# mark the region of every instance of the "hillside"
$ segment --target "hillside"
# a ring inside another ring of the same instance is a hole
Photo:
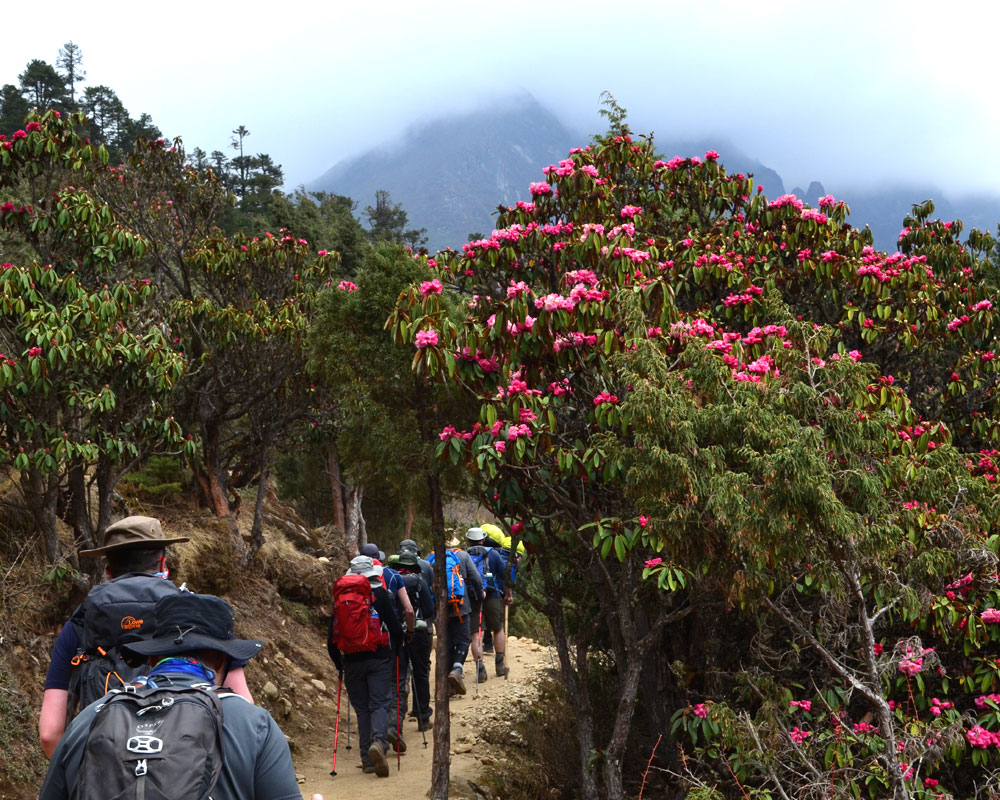
[[[364,220],[364,206],[373,204],[377,189],[389,189],[394,202],[401,203],[408,214],[411,227],[427,227],[430,249],[461,245],[472,232],[487,233],[493,228],[492,218],[498,203],[511,204],[526,197],[528,184],[541,176],[541,167],[565,156],[579,141],[559,120],[530,97],[520,97],[484,112],[443,117],[410,130],[402,139],[336,165],[307,187],[312,191],[327,191],[352,197],[358,204],[357,214]]]

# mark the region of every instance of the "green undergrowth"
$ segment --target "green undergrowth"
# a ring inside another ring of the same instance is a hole
[[[572,713],[564,689],[553,677],[540,678],[538,699],[520,716],[507,724],[501,724],[488,736],[490,753],[501,751],[504,757],[484,769],[484,780],[493,790],[494,796],[514,800],[536,800],[541,797],[557,800],[574,800],[579,796],[577,792],[576,758],[577,742]]]

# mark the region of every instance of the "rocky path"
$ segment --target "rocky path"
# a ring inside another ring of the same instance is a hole
[[[493,674],[492,656],[488,657],[489,679],[479,686],[478,697],[472,681],[467,681],[468,694],[451,700],[451,736],[452,748],[450,797],[477,800],[486,796],[477,787],[482,768],[494,762],[497,750],[480,737],[489,728],[490,738],[518,736],[510,727],[510,720],[533,703],[538,678],[556,667],[552,650],[526,639],[510,638],[508,646],[508,664],[511,668],[508,680],[498,679]],[[428,731],[426,748],[412,718],[407,719],[403,730],[408,749],[401,757],[398,771],[394,752],[390,752],[390,775],[385,780],[361,773],[356,729],[352,730],[352,750],[346,750],[347,699],[345,694],[341,706],[340,738],[336,777],[330,776],[333,736],[332,728],[326,740],[303,748],[296,758],[296,767],[304,799],[321,792],[327,800],[344,797],[364,796],[374,791],[387,792],[399,800],[425,797],[430,787],[433,745]],[[473,677],[470,658],[466,666],[466,676]]]

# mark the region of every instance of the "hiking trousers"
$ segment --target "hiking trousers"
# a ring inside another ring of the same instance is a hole
[[[449,670],[456,664],[464,664],[467,656],[471,641],[470,626],[470,615],[466,614],[459,617],[449,616],[447,630],[449,646]]]
[[[344,681],[350,702],[356,713],[360,749],[362,764],[370,765],[371,761],[368,755],[368,749],[373,740],[380,742],[384,750],[388,750],[387,728],[389,708],[394,699],[395,661],[391,654],[387,656],[376,655],[365,658],[344,660]]]
[[[431,716],[430,693],[430,659],[433,646],[433,637],[429,631],[419,630],[414,633],[413,641],[407,646],[409,661],[415,685],[415,694],[413,702],[413,711],[419,719],[426,719]]]

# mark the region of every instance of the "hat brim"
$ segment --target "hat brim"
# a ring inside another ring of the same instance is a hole
[[[125,542],[87,550],[82,550],[78,551],[78,555],[88,557],[96,557],[101,556],[113,551],[139,549],[154,550],[174,544],[182,543],[192,541],[189,537],[182,537],[184,536],[161,539],[150,539],[139,541]]]
[[[125,644],[124,648],[144,656],[154,656],[177,655],[202,650],[214,650],[222,652],[236,660],[247,660],[259,654],[262,650],[264,642],[256,640],[218,639],[195,632],[184,635],[181,644],[176,643],[178,638],[174,635]]]

